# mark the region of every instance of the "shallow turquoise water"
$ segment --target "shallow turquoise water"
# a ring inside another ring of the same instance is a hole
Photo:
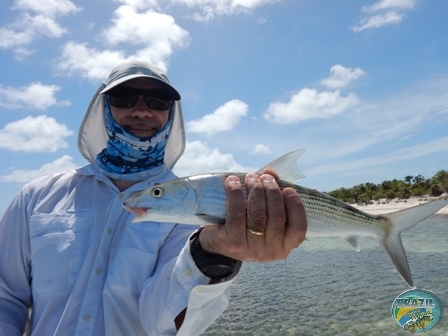
[[[311,241],[304,242],[299,248],[293,251],[286,261],[267,264],[244,263],[242,270],[232,286],[232,295],[230,305],[223,315],[206,331],[204,335],[373,335],[405,335],[410,334],[397,325],[391,316],[391,306],[395,298],[409,288],[396,272],[383,250],[375,239],[363,238],[360,242],[361,250],[359,254],[340,238],[316,238]],[[431,290],[440,298],[445,309],[445,315],[436,327],[423,334],[432,335],[448,335],[448,215],[435,215],[402,234],[403,244],[406,250],[414,282],[417,287]]]

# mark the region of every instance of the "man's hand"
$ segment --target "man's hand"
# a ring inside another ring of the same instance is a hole
[[[304,207],[296,191],[292,187],[281,190],[273,176],[269,174],[258,175],[254,173],[248,173],[245,179],[245,184],[248,191],[247,205],[244,198],[242,184],[236,176],[229,176],[226,181],[226,187],[228,198],[228,211],[225,225],[218,225],[206,226],[200,234],[199,239],[203,249],[209,252],[221,254],[236,259],[250,261],[267,262],[284,259],[288,256],[292,249],[298,247],[304,240],[307,228],[307,222]]]

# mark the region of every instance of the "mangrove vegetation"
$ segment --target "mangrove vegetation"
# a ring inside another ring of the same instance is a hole
[[[349,203],[369,203],[374,200],[387,199],[393,199],[397,198],[404,199],[428,195],[437,197],[448,192],[448,171],[442,170],[436,173],[432,178],[426,179],[422,175],[412,176],[407,176],[402,180],[388,180],[378,184],[370,183],[365,183],[349,188],[342,188],[329,192],[328,194]]]

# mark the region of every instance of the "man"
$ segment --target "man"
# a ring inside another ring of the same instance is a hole
[[[244,259],[265,262],[284,258],[303,241],[306,230],[305,212],[297,194],[291,187],[281,191],[272,175],[248,174],[245,181],[248,192],[246,203],[241,182],[233,175],[226,180],[228,195],[228,218],[223,226],[208,226],[195,232],[195,226],[148,222],[130,224],[133,215],[123,210],[122,203],[134,193],[152,185],[175,178],[171,169],[184,150],[185,142],[179,94],[161,70],[146,62],[134,61],[117,66],[94,96],[80,128],[78,142],[80,151],[90,164],[79,169],[42,177],[26,185],[9,207],[0,223],[0,336],[22,335],[31,308],[30,331],[34,335],[196,335],[204,331],[224,310],[229,300],[230,285]]]

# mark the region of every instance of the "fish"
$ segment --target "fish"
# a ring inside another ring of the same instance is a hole
[[[261,174],[266,171],[274,171],[277,175],[277,182],[280,188],[291,187],[297,191],[304,206],[308,225],[306,239],[314,237],[343,237],[352,248],[359,252],[359,238],[363,236],[372,236],[377,239],[400,276],[410,287],[415,288],[405,251],[400,236],[402,232],[409,229],[429,217],[448,204],[447,200],[435,200],[413,207],[387,214],[379,215],[371,215],[327,194],[293,183],[306,176],[297,168],[297,161],[305,150],[299,149],[286,154],[265,166],[256,173]],[[125,201],[123,207],[135,215],[133,222],[149,221],[201,225],[224,224],[226,219],[227,196],[224,183],[225,179],[230,175],[236,175],[242,183],[245,198],[248,194],[244,184],[245,173],[225,172],[204,174],[178,178],[162,183],[158,183],[139,192]]]
[[[425,329],[433,320],[433,319],[430,315],[434,315],[430,312],[426,312],[423,316],[419,317],[415,320],[407,323],[403,326],[404,329],[408,331],[415,332],[420,329],[426,330]]]

